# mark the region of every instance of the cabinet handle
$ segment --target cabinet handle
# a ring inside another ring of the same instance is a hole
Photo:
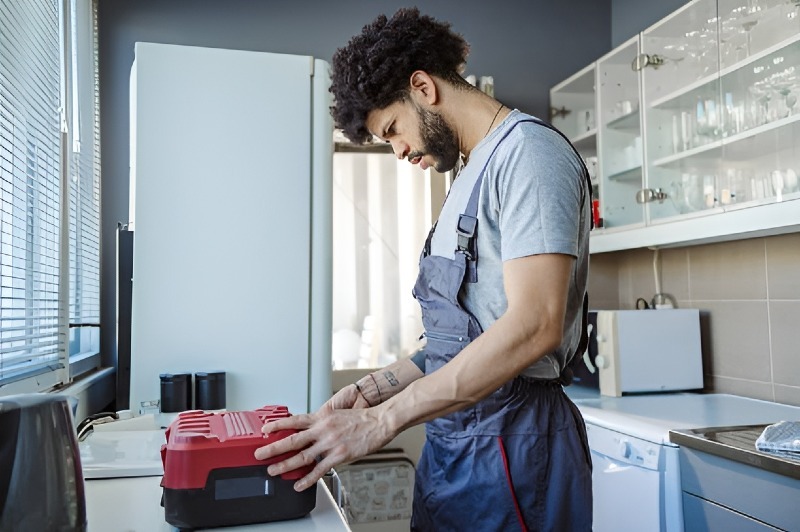
[[[572,112],[572,111],[564,106],[560,108],[552,107],[552,105],[549,109],[550,118],[551,122],[556,117],[564,118]]]
[[[656,54],[651,55],[647,54],[638,54],[634,59],[631,65],[632,70],[639,71],[643,69],[644,67],[651,66],[656,69],[665,63],[665,58]]]
[[[637,191],[636,196],[636,202],[640,204],[646,203],[654,201],[661,203],[668,197],[667,193],[660,188],[654,189],[644,189]]]

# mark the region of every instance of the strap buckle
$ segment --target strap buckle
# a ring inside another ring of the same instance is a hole
[[[472,240],[475,234],[478,222],[477,217],[466,214],[460,214],[456,228],[457,238],[457,251],[464,253],[467,259],[471,261],[475,260],[474,252],[474,247],[472,244]]]
[[[463,236],[468,239],[474,236],[478,221],[477,217],[466,214],[460,214],[456,230],[459,236]]]

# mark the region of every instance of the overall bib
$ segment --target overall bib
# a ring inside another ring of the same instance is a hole
[[[411,529],[421,531],[592,530],[591,460],[583,420],[577,408],[565,395],[559,379],[544,381],[518,376],[472,407],[438,418],[426,424],[426,441],[417,469]],[[430,244],[435,227],[431,230],[420,260],[420,272],[413,292],[420,304],[427,339],[425,373],[431,373],[447,363],[482,332],[478,321],[460,305],[458,297],[462,282],[476,282],[475,231],[480,187],[492,150],[475,184],[466,210],[459,219],[457,231],[459,244],[453,259],[430,254]],[[498,142],[495,149],[519,123],[532,120],[521,120],[511,126]],[[551,127],[537,120],[543,127]]]

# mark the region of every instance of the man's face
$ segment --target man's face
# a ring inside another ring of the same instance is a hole
[[[372,111],[367,118],[366,125],[373,134],[390,143],[397,157],[401,159],[406,158],[413,164],[419,164],[423,170],[433,166],[438,172],[445,172],[454,168],[460,156],[460,151],[456,134],[441,114],[434,110],[426,109],[411,101],[406,100],[392,104],[384,109]]]

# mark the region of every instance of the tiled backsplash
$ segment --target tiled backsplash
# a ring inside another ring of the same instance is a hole
[[[800,406],[800,233],[680,248],[659,250],[662,292],[673,295],[680,308],[697,308],[701,310],[705,383],[706,391],[729,393]],[[633,309],[637,298],[651,299],[655,292],[654,251],[644,249],[592,255],[589,289],[592,309]]]

